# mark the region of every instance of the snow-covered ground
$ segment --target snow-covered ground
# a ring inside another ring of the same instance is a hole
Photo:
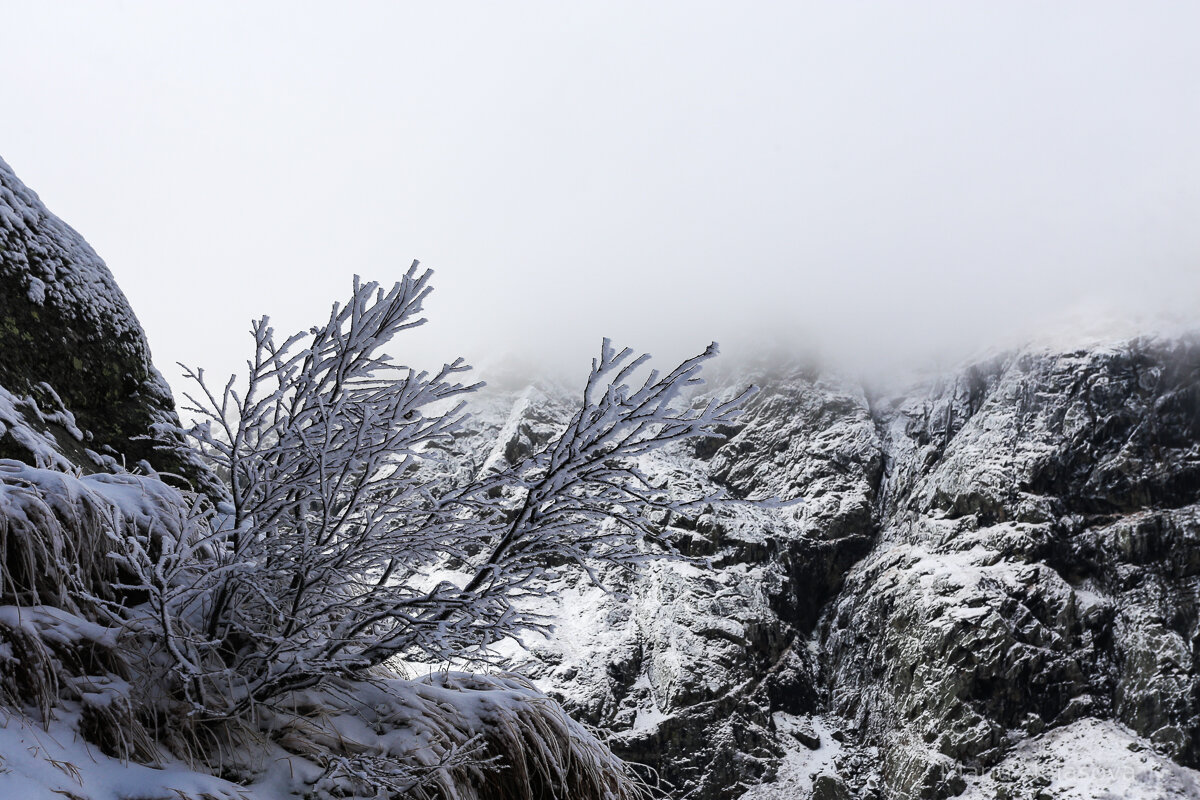
[[[754,787],[744,794],[739,800],[792,800],[811,796],[814,782],[822,776],[836,774],[835,761],[842,749],[840,743],[832,737],[833,730],[821,716],[795,716],[777,711],[773,716],[777,730],[784,735],[780,737],[787,752],[780,762],[775,781]],[[819,742],[814,749],[805,743]]]
[[[1064,800],[1193,800],[1200,797],[1200,772],[1179,765],[1155,752],[1145,741],[1116,722],[1088,718],[1048,732],[1019,744],[1004,760],[984,775],[970,778],[962,800],[991,800],[998,797]]]
[[[126,800],[130,798],[169,798],[183,800],[205,796],[214,800],[272,800],[281,796],[269,784],[255,789],[238,786],[227,781],[189,769],[187,765],[177,761],[165,762],[160,769],[126,762],[107,756],[76,734],[77,715],[59,708],[50,724],[44,727],[25,717],[0,711],[0,797],[27,800]]]

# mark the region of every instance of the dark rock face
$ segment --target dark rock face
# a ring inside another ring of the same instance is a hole
[[[1197,426],[1200,347],[1194,341],[1136,342],[1069,353],[1026,351],[877,410],[894,464],[882,504],[889,511],[874,552],[858,565],[824,620],[820,640],[829,660],[831,709],[854,723],[858,736],[881,749],[880,782],[900,797],[942,797],[963,785],[962,771],[988,770],[1024,737],[1086,717],[1115,718],[1155,744],[1162,754],[1195,768],[1198,694],[1196,593],[1200,588],[1196,570]]]
[[[42,414],[30,407],[23,412],[25,420],[38,434],[49,434],[71,462],[87,470],[105,469],[106,456],[130,469],[145,461],[159,471],[177,473],[205,488],[210,484],[202,468],[192,460],[175,430],[178,424],[170,391],[152,364],[143,331],[107,267],[78,233],[49,212],[4,162],[0,160],[0,385],[17,397],[30,397]],[[36,455],[20,437],[0,435],[0,456],[32,461]],[[69,421],[56,418],[64,409],[72,414],[79,433],[73,436]]]
[[[533,643],[533,658],[523,666],[579,719],[614,733],[610,743],[618,754],[651,767],[664,782],[702,798],[735,798],[751,787],[773,779],[785,751],[773,711],[811,715],[823,706],[818,663],[809,644],[823,606],[838,590],[846,571],[868,552],[877,530],[874,499],[883,471],[883,450],[866,398],[857,386],[797,369],[752,378],[765,387],[751,402],[737,430],[726,431],[728,442],[705,441],[655,458],[644,468],[665,480],[725,489],[734,497],[805,497],[804,504],[765,510],[744,502],[716,505],[693,518],[671,519],[672,533],[681,551],[710,565],[668,562],[653,565],[642,579],[604,576],[629,599],[602,592],[582,582],[564,587],[559,630],[549,641]],[[531,404],[519,398],[509,419],[501,425],[492,455],[513,448],[511,432],[538,429],[527,421]],[[818,747],[821,738],[809,728],[795,724],[783,735],[789,746]]]
[[[612,732],[614,747],[625,757],[651,765],[684,796],[709,800],[826,797],[905,798],[1061,796],[1045,788],[1097,749],[1134,759],[1119,767],[1152,789],[1128,789],[1136,797],[1190,797],[1200,782],[1200,644],[1200,341],[1185,338],[1135,340],[1071,350],[1033,347],[980,362],[948,377],[871,399],[856,385],[805,368],[748,376],[763,389],[726,441],[710,440],[656,460],[652,466],[668,481],[716,484],[737,498],[805,497],[802,505],[773,510],[732,503],[670,524],[680,549],[710,565],[660,564],[620,588],[630,594],[628,604],[580,584],[567,588],[561,637],[535,646],[527,668],[578,717]]]

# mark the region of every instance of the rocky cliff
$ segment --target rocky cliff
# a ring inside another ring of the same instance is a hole
[[[653,767],[677,797],[700,798],[981,798],[1200,797],[1200,536],[1200,340],[1150,337],[1076,347],[1036,346],[979,361],[945,377],[875,392],[816,369],[782,367],[741,376],[764,387],[729,438],[665,455],[653,468],[679,486],[720,486],[736,498],[803,498],[803,504],[773,509],[732,502],[668,524],[687,561],[661,562],[636,581],[610,576],[618,591],[607,594],[583,583],[564,587],[557,638],[533,645],[524,667],[579,718],[610,732],[617,752]],[[524,401],[506,421],[492,458],[534,446],[552,403]]]

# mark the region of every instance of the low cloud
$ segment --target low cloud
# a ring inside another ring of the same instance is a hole
[[[1072,3],[872,7],[849,4],[560,6],[525,15],[483,4],[466,13],[381,3],[341,9],[184,10],[150,3],[123,13],[81,7],[69,21],[33,4],[14,12],[0,65],[23,78],[6,103],[23,128],[8,131],[4,155],[21,177],[105,256],[148,330],[157,360],[177,386],[176,360],[234,370],[248,352],[247,320],[267,312],[287,331],[311,325],[349,287],[351,274],[388,282],[417,257],[437,272],[427,328],[396,344],[400,359],[429,365],[459,354],[486,365],[511,359],[581,375],[603,336],[674,361],[718,339],[730,359],[763,348],[820,352],[857,370],[949,358],[1075,319],[1127,327],[1169,314],[1188,321],[1200,297],[1200,64],[1200,9],[1176,4]]]

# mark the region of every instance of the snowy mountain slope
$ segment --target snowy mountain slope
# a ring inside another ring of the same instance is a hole
[[[736,497],[805,497],[803,505],[768,511],[734,503],[670,525],[679,549],[710,564],[661,563],[631,583],[613,579],[627,600],[581,584],[564,587],[557,637],[534,645],[525,669],[577,716],[608,731],[619,754],[652,766],[688,798],[791,797],[936,798],[954,796],[970,785],[974,796],[1023,797],[1021,786],[1048,786],[1089,758],[1099,765],[1117,747],[1142,754],[1127,769],[1169,776],[1120,784],[1136,798],[1196,797],[1200,716],[1200,343],[1184,337],[1132,339],[1065,351],[1040,345],[974,363],[949,376],[872,397],[854,384],[812,369],[788,368],[742,376],[765,387],[729,439],[666,455],[654,468],[678,485],[721,485]],[[1061,796],[1105,797],[1095,780]]]
[[[775,463],[742,471],[746,461],[719,449],[716,439],[656,454],[643,468],[684,494],[697,495],[722,487],[734,497],[807,496],[805,504],[768,509],[737,501],[706,508],[692,518],[671,519],[671,537],[690,561],[666,561],[652,565],[638,581],[621,574],[604,575],[608,593],[580,579],[561,586],[557,629],[550,639],[527,641],[533,656],[516,654],[521,669],[583,721],[612,733],[613,749],[650,766],[667,783],[717,792],[728,786],[750,787],[769,777],[784,750],[774,735],[770,707],[778,701],[797,714],[813,710],[816,702],[815,668],[796,625],[779,623],[785,617],[812,628],[823,599],[804,587],[818,586],[827,599],[845,569],[866,552],[869,539],[859,532],[859,522],[873,518],[869,501],[883,462],[865,398],[857,388],[839,383],[814,387],[802,370],[789,370],[752,401],[741,435],[728,446],[757,453],[768,420],[783,420],[790,437],[811,442],[821,461],[801,464],[784,449],[776,448]],[[532,390],[543,402],[530,405],[528,390],[507,404],[493,394],[484,404],[474,446],[488,453],[489,463],[526,450],[553,434],[555,417],[545,411],[569,409],[570,392],[557,386]]]

